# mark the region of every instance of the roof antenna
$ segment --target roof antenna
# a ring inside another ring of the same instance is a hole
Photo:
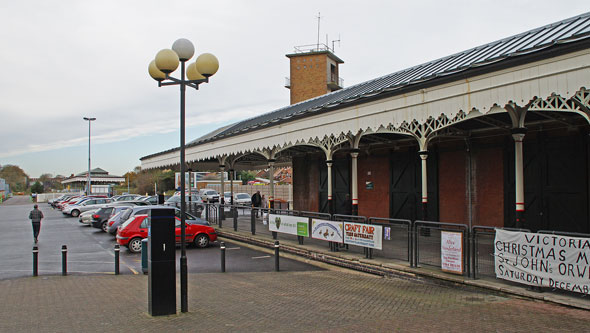
[[[320,47],[320,24],[321,16],[319,11],[317,16],[318,22],[318,26],[317,43],[317,51],[319,51]]]
[[[340,33],[339,36],[337,40],[332,40],[332,52],[335,53],[335,42],[338,42],[339,48],[340,46],[341,39],[340,37]]]

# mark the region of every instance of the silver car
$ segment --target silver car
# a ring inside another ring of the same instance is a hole
[[[93,198],[95,199],[90,199],[74,205],[70,205],[66,207],[62,210],[62,213],[70,215],[73,217],[78,217],[81,213],[103,207],[105,203],[106,204],[110,203],[112,200],[108,198]]]
[[[98,208],[92,210],[84,212],[79,215],[79,222],[83,224],[90,225],[93,218],[92,215],[98,211]]]

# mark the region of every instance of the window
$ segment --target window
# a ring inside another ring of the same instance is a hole
[[[149,222],[149,217],[145,217],[147,218],[144,218],[140,225],[140,228],[148,228]]]

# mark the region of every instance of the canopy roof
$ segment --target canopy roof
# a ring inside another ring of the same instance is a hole
[[[571,52],[568,48],[587,48],[590,41],[590,12],[503,39],[403,70],[314,98],[223,127],[189,143],[187,147],[195,146],[271,126],[318,114],[335,110],[367,101],[396,95],[443,83],[447,80],[456,80],[458,76],[467,77],[498,69],[498,66],[510,67],[518,65],[520,59],[531,59],[530,56],[549,57],[559,54],[559,50]],[[142,160],[180,150],[175,148],[143,157]]]

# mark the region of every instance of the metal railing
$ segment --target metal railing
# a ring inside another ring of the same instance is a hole
[[[494,248],[493,244],[497,227],[481,226],[474,226],[471,228],[470,239],[470,251],[468,254],[470,258],[472,270],[472,277],[475,279],[479,279],[481,275],[495,278],[495,265]],[[531,231],[529,229],[503,228],[498,228],[503,230],[529,232]]]
[[[469,250],[469,227],[465,224],[460,224],[425,221],[414,221],[413,230],[413,252],[414,254],[413,267],[417,267],[421,264],[440,267],[442,266],[441,257],[441,231],[447,231],[460,232],[462,235],[462,248],[468,250],[463,252],[468,254],[462,257],[463,270],[462,275],[466,275],[470,276]]]
[[[250,207],[223,205],[227,222],[224,226],[219,216],[221,204],[206,204],[203,213],[208,221],[221,227],[259,235],[263,238],[296,241],[301,245],[327,247],[332,251],[347,251],[351,253],[364,254],[368,259],[373,257],[409,263],[410,267],[432,266],[442,269],[441,250],[441,235],[442,231],[461,233],[462,241],[462,254],[461,263],[463,268],[460,274],[475,279],[486,277],[495,279],[494,241],[496,233],[496,228],[487,226],[473,226],[470,230],[466,224],[447,223],[428,221],[417,221],[413,222],[409,220],[345,215],[282,209],[254,208]],[[377,225],[383,226],[382,250],[349,244],[334,243],[312,237],[312,219],[319,219]],[[274,214],[306,217],[309,222],[309,238],[285,233],[274,233],[269,230],[269,221],[265,218],[270,212]],[[546,230],[541,230],[537,233],[590,238],[589,234],[572,233]],[[527,229],[501,228],[505,230],[514,231],[531,232]],[[511,284],[515,283],[499,279],[500,283]],[[229,218],[234,222],[229,224]]]

